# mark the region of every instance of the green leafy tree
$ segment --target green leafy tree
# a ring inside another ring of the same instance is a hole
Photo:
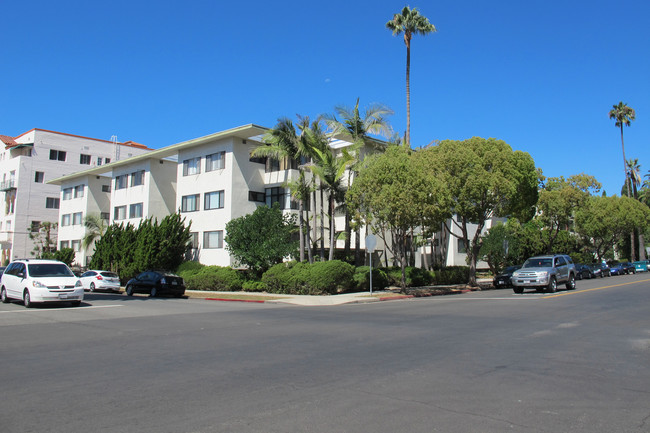
[[[227,244],[226,248],[236,261],[260,275],[275,264],[282,262],[283,258],[296,255],[296,242],[292,240],[292,234],[296,226],[295,215],[284,215],[276,202],[273,207],[259,206],[253,213],[234,219],[227,223],[225,240]]]
[[[395,36],[403,33],[407,51],[406,60],[406,91],[407,113],[407,128],[404,144],[407,148],[411,145],[410,134],[410,56],[411,42],[413,35],[420,35],[424,36],[430,33],[436,32],[435,26],[429,22],[428,18],[420,14],[417,8],[412,9],[408,6],[405,6],[400,13],[396,13],[391,20],[386,23],[386,28],[392,31],[393,35]]]
[[[576,213],[575,220],[577,232],[592,242],[592,248],[599,260],[602,260],[615,244],[619,241],[635,227],[639,227],[643,230],[647,229],[650,219],[650,209],[642,203],[627,197],[606,197],[600,196],[591,198]]]
[[[96,214],[88,214],[84,219],[84,226],[86,230],[85,234],[82,240],[82,245],[84,249],[88,248],[91,245],[104,234],[108,226],[107,221],[101,218],[101,216]]]
[[[67,264],[68,266],[72,266],[75,258],[75,251],[71,248],[62,248],[62,249],[55,251],[53,255],[55,260],[57,260]]]
[[[385,242],[395,258],[399,261],[401,269],[401,287],[404,292],[406,288],[406,253],[409,236],[415,228],[425,225],[437,219],[441,220],[448,208],[445,201],[446,191],[438,176],[433,175],[428,161],[419,153],[412,152],[402,147],[391,146],[382,154],[371,155],[364,159],[358,177],[347,192],[346,200],[351,208],[360,209],[365,221],[369,222],[375,232],[381,233],[385,227],[391,234],[391,242]]]
[[[537,206],[539,213],[538,219],[542,222],[545,235],[546,253],[551,253],[557,250],[555,242],[562,232],[572,229],[572,222],[575,211],[584,205],[592,193],[594,194],[600,191],[601,185],[593,176],[582,174],[572,176],[567,179],[561,176],[547,179],[539,194]]]
[[[461,239],[465,245],[470,269],[470,285],[476,285],[476,264],[480,248],[480,238],[486,221],[493,217],[516,217],[525,219],[531,215],[531,210],[537,201],[538,187],[538,172],[530,155],[519,151],[514,151],[505,141],[489,138],[474,137],[463,141],[443,140],[436,146],[427,148],[419,153],[431,153],[431,164],[443,178],[452,201],[451,211],[457,217],[446,221],[448,232]],[[449,225],[453,224],[461,231],[459,236]],[[469,230],[472,223],[476,229],[473,236]]]

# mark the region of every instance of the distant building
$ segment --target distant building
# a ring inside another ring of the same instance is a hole
[[[31,258],[35,246],[29,237],[30,231],[36,232],[42,222],[63,223],[59,219],[59,209],[66,200],[79,200],[87,196],[88,184],[76,184],[63,193],[58,185],[47,184],[50,180],[95,166],[100,166],[117,160],[131,157],[152,151],[147,146],[132,142],[120,143],[41,129],[33,129],[16,137],[0,135],[0,141],[3,146],[0,150],[0,191],[5,204],[0,211],[0,237],[1,259],[3,263],[15,258]],[[83,227],[83,215],[72,214],[68,225]],[[56,240],[56,231],[52,234]],[[73,248],[81,246],[74,244]]]

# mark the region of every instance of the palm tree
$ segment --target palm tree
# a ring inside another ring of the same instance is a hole
[[[628,180],[627,167],[627,162],[625,155],[623,132],[623,126],[630,126],[631,121],[635,120],[635,110],[621,101],[616,106],[615,104],[609,114],[609,119],[615,119],[615,126],[620,127],[622,150],[624,165],[624,176],[628,197],[631,197],[630,184]],[[636,255],[634,237],[633,231],[631,234],[631,258],[633,262]]]
[[[639,200],[638,188],[642,185],[642,179],[640,173],[640,164],[638,163],[638,159],[631,159],[627,161],[627,167],[633,192],[633,196],[635,200]],[[646,260],[645,253],[644,236],[642,230],[639,230],[638,241],[639,239],[639,260]]]
[[[251,152],[251,156],[266,157],[278,160],[288,160],[289,165],[293,162],[308,154],[303,141],[298,134],[294,125],[290,119],[284,117],[279,119],[275,127],[267,132],[263,137],[263,143]],[[299,228],[300,262],[305,261],[305,242],[304,221],[303,217],[304,211],[304,195],[300,193],[297,197],[299,200]],[[302,128],[304,124],[309,124],[309,117],[298,117],[298,125]],[[303,170],[299,165],[298,169],[302,172]]]
[[[386,26],[395,36],[404,33],[404,41],[407,49],[406,66],[406,90],[407,112],[407,127],[404,145],[408,147],[411,145],[410,139],[410,50],[412,35],[419,34],[424,36],[430,33],[436,32],[435,26],[429,22],[428,18],[420,14],[417,8],[410,9],[409,6],[405,6],[400,13],[394,14],[393,18],[385,24]]]
[[[108,226],[107,221],[100,216],[96,214],[88,214],[84,219],[84,225],[86,229],[85,235],[82,240],[82,245],[84,249],[88,248],[95,241],[99,238],[105,233]]]
[[[326,114],[321,116],[333,136],[341,136],[350,140],[358,149],[354,152],[347,152],[355,158],[350,164],[347,187],[351,184],[361,160],[361,147],[369,142],[370,135],[379,135],[389,137],[393,134],[392,129],[386,117],[393,114],[392,110],[381,104],[373,104],[366,108],[362,116],[359,110],[359,98],[357,98],[355,106],[351,108],[341,105],[335,106],[335,114]],[[351,230],[350,225],[350,213],[346,206],[345,249],[346,258],[350,251]],[[360,224],[357,230],[355,240],[355,263],[359,266],[360,256]]]

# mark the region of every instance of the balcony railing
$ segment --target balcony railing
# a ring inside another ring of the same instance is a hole
[[[7,180],[9,181],[4,181],[0,182],[0,191],[7,191],[11,190],[16,189],[15,184],[15,180]]]

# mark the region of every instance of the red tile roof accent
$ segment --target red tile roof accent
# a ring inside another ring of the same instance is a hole
[[[4,135],[0,135],[0,141],[5,144],[6,147],[12,147],[17,145],[18,143],[15,142],[14,138]]]

